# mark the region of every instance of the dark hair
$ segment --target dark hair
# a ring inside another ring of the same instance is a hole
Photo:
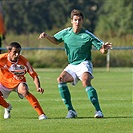
[[[8,50],[11,51],[13,47],[18,48],[19,48],[21,49],[21,45],[17,42],[13,42],[9,44],[11,45],[8,46]]]
[[[75,9],[71,11],[71,18],[72,20],[74,15],[79,16],[83,17],[81,18],[84,19],[84,15],[82,11],[80,10]]]

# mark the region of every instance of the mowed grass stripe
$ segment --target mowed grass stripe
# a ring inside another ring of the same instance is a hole
[[[80,82],[74,87],[69,84],[68,85],[70,89],[71,94],[74,108],[75,108],[78,114],[78,118],[74,119],[65,119],[67,112],[66,108],[61,100],[58,90],[57,85],[56,79],[60,73],[62,69],[57,69],[57,71],[50,69],[36,69],[38,73],[41,80],[42,86],[45,90],[45,94],[41,95],[37,93],[33,82],[31,78],[27,75],[28,80],[27,81],[31,92],[36,96],[47,115],[49,119],[43,121],[39,121],[36,113],[25,99],[19,99],[16,93],[11,93],[7,101],[11,102],[13,108],[11,112],[11,118],[7,120],[3,120],[3,115],[4,111],[2,107],[0,107],[0,132],[3,133],[45,133],[105,133],[131,133],[132,131],[132,72],[132,68],[111,68],[109,73],[106,70],[106,68],[94,68],[94,80],[91,82],[96,89],[98,93],[100,102],[105,118],[101,119],[97,119],[93,118],[94,114],[94,109],[92,105],[88,99],[85,91]]]

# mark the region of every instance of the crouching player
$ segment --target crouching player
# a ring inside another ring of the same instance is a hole
[[[29,91],[29,90],[28,86],[26,82],[26,78],[24,75],[28,72],[31,77],[32,77],[37,90],[39,92],[42,94],[43,94],[44,90],[40,85],[40,81],[37,74],[32,67],[26,58],[21,55],[20,56],[21,49],[21,45],[17,42],[13,42],[9,45],[8,49],[8,53],[0,54],[0,104],[5,110],[4,117],[5,119],[10,118],[10,111],[12,108],[11,104],[5,101],[5,100],[9,95],[12,91],[13,91],[17,92],[19,97],[21,98],[25,97],[38,114],[39,118],[39,120],[43,120],[47,118],[38,101]]]

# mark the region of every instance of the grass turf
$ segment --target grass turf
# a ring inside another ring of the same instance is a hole
[[[68,85],[70,89],[73,105],[79,116],[75,119],[65,119],[67,112],[66,108],[61,100],[57,87],[56,79],[60,73],[62,69],[36,69],[40,77],[41,82],[42,86],[45,90],[45,93],[42,95],[36,92],[34,84],[31,79],[27,74],[27,82],[29,86],[31,94],[34,94],[39,101],[41,105],[48,117],[48,119],[43,121],[39,121],[37,114],[32,108],[26,100],[27,99],[19,99],[16,93],[12,92],[7,100],[12,104],[13,108],[11,112],[11,118],[6,120],[3,119],[3,115],[4,111],[0,105],[0,132],[3,133],[46,133],[121,133],[132,133],[132,123],[133,125],[132,116],[132,95],[133,97],[132,90],[132,79],[133,77],[132,72],[133,72],[131,68],[111,68],[110,72],[106,72],[106,68],[94,68],[94,80],[91,81],[98,94],[100,103],[105,117],[103,119],[99,119],[93,118],[94,114],[94,109],[92,105],[88,99],[85,91],[80,82],[74,87],[69,84]]]

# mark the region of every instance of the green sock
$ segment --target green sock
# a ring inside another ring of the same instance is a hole
[[[97,112],[98,111],[100,110],[101,112],[101,109],[99,103],[97,93],[95,89],[91,86],[87,86],[85,89],[87,93],[88,97],[89,98],[91,102],[94,106]]]
[[[60,93],[60,97],[61,95],[62,100],[68,109],[69,110],[74,110],[71,102],[71,96],[68,88],[66,83],[60,83],[59,82],[58,87]]]

